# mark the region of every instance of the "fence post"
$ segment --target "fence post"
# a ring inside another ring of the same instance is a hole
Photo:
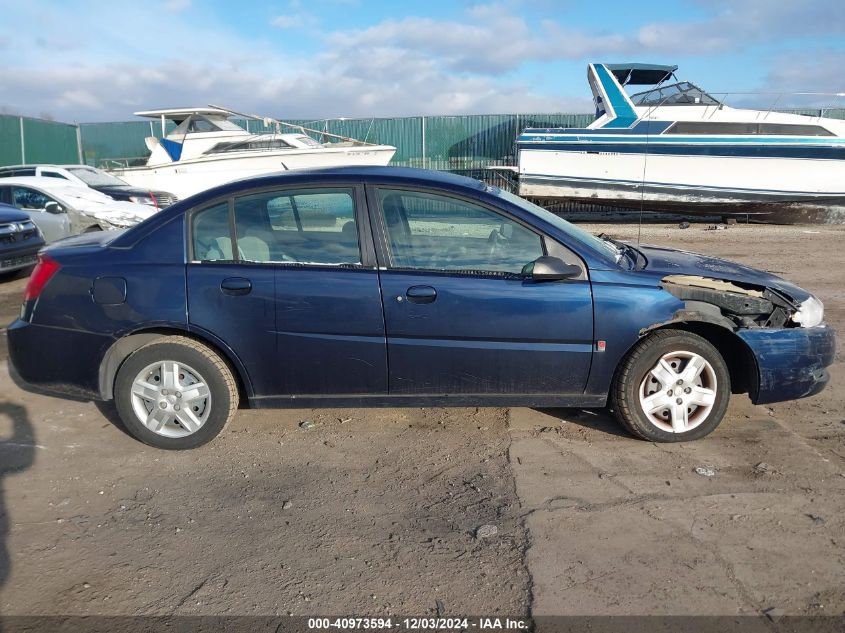
[[[76,129],[77,150],[78,160],[78,164],[85,164],[83,155],[81,133],[81,129],[78,123],[75,127]]]
[[[422,152],[422,167],[425,168],[427,160],[426,147],[426,135],[425,120],[425,116],[421,116],[421,130]]]
[[[19,117],[20,140],[21,150],[21,164],[25,164],[26,162],[25,144],[24,121],[24,117]]]

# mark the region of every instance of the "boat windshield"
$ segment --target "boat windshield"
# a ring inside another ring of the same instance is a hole
[[[222,117],[209,118],[201,115],[193,114],[182,121],[169,135],[179,136],[191,133],[200,133],[226,131],[237,132],[246,132],[243,128]]]
[[[684,81],[631,95],[631,99],[635,105],[640,106],[702,105],[720,105],[720,102],[692,83]]]

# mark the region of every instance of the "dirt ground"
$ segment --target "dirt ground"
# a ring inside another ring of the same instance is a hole
[[[745,396],[734,397],[725,421],[712,436],[694,443],[661,446],[630,438],[604,411],[505,409],[412,409],[241,411],[224,435],[202,449],[179,453],[155,451],[121,432],[112,407],[24,393],[8,378],[4,332],[0,374],[0,614],[428,615],[669,614],[750,614],[772,609],[788,614],[842,614],[845,608],[845,372],[839,353],[828,389],[812,399],[754,408]],[[706,226],[644,225],[641,239],[730,258],[784,275],[824,299],[828,321],[845,333],[845,227],[736,226],[712,232]],[[16,315],[25,280],[0,282],[0,322],[9,323]],[[582,225],[623,239],[636,238],[636,225]],[[483,525],[496,525],[495,536],[481,538],[476,532]],[[700,466],[713,468],[713,477],[695,474]]]

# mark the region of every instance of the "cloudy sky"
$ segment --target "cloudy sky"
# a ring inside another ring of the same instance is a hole
[[[493,3],[429,0],[285,0],[278,2],[215,0],[82,1],[0,0],[0,112],[46,117],[69,122],[131,120],[133,110],[221,104],[237,110],[288,118],[324,118],[476,113],[591,111],[584,69],[588,61],[673,63],[680,66],[679,76],[714,92],[761,91],[845,92],[845,7],[843,0],[722,0],[650,1],[504,0]]]

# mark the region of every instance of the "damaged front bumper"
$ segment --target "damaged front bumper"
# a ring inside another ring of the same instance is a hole
[[[754,404],[764,404],[801,398],[819,393],[829,381],[828,366],[833,363],[835,352],[835,334],[833,329],[824,323],[814,327],[740,329],[735,332],[750,348],[755,357],[758,371],[758,382],[756,391],[749,394]]]

